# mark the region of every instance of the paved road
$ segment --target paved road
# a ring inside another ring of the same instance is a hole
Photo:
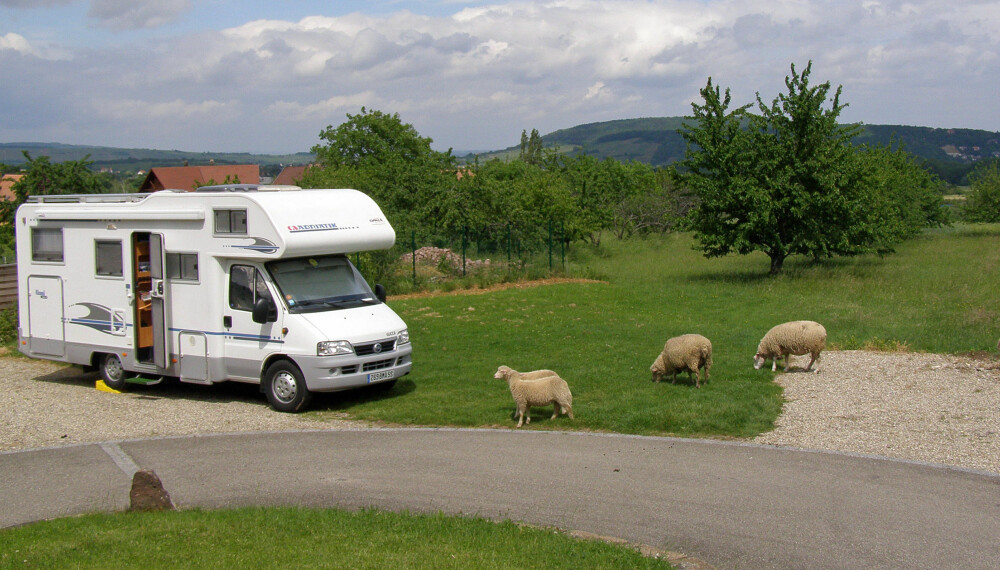
[[[904,462],[707,441],[572,433],[484,430],[389,429],[385,430],[261,433],[130,441],[0,454],[0,527],[90,511],[127,509],[131,474],[138,468],[153,468],[179,507],[226,507],[251,504],[280,505],[292,504],[352,508],[375,506],[388,509],[472,514],[592,532],[682,552],[723,568],[998,568],[1000,557],[1000,476]]]

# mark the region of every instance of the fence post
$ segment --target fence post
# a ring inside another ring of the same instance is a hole
[[[507,240],[507,247],[508,269],[508,273],[510,270],[511,259],[512,247],[512,234],[511,225],[509,222],[507,226],[508,231]]]
[[[466,259],[467,237],[467,226],[463,226],[462,247],[462,273],[463,277],[466,276]]]
[[[561,256],[561,259],[563,271],[565,271],[566,267],[565,252],[566,254],[566,241],[564,224],[561,220],[560,227]]]
[[[548,222],[548,242],[549,264],[549,269],[551,274],[553,267],[553,246],[552,242],[553,232],[553,226],[551,218]]]
[[[412,276],[414,288],[416,288],[417,284],[416,265],[416,261],[415,254],[416,250],[415,235],[415,231],[411,231],[411,242],[412,264]]]

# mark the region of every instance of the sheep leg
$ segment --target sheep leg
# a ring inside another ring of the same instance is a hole
[[[554,402],[553,414],[552,415],[550,419],[553,420],[557,418],[560,411],[560,405],[558,402]]]
[[[791,354],[789,353],[783,355],[785,361],[784,372],[788,372],[790,365],[790,358]]]
[[[818,361],[820,356],[819,353],[812,353],[810,362],[806,369],[807,371],[811,369],[814,363],[816,363],[816,368],[814,372],[817,373],[819,372],[819,368]]]
[[[516,427],[519,428],[523,425],[525,413],[525,410],[519,404],[517,408],[518,422]]]
[[[570,419],[574,419],[574,416],[573,411],[571,406],[567,405],[565,405],[564,407],[563,405],[563,410],[569,418]]]

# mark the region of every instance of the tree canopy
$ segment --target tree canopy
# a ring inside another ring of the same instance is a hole
[[[964,209],[964,213],[967,220],[975,222],[1000,222],[1000,161],[994,159],[980,163],[970,176],[971,191],[967,197],[967,202]]]
[[[671,180],[645,164],[608,159],[600,161],[590,156],[567,156],[543,147],[537,129],[523,131],[519,157],[508,161],[496,159],[459,166],[453,155],[432,150],[432,140],[421,136],[412,125],[403,122],[398,115],[362,108],[360,115],[347,114],[347,121],[336,128],[329,126],[319,136],[326,142],[313,148],[322,167],[310,169],[300,183],[307,186],[350,187],[364,191],[375,198],[399,232],[416,232],[423,237],[439,234],[458,235],[471,228],[484,240],[507,235],[509,225],[517,229],[519,240],[542,240],[550,221],[557,223],[567,241],[586,239],[597,242],[602,230],[613,229],[619,237],[638,231],[664,231],[673,221],[674,187]]]
[[[815,258],[891,251],[893,245],[925,226],[944,222],[935,180],[904,153],[883,148],[854,148],[850,142],[861,126],[840,124],[838,120],[846,105],[840,102],[842,86],[831,93],[831,83],[810,85],[811,63],[799,74],[793,64],[785,81],[786,91],[766,104],[758,92],[755,103],[732,108],[731,93],[713,85],[711,77],[701,92],[703,104],[693,103],[693,123],[685,123],[681,132],[687,143],[685,159],[678,164],[682,180],[699,199],[690,216],[690,225],[706,257],[761,251],[770,258],[770,273],[778,273],[789,255],[801,254]]]

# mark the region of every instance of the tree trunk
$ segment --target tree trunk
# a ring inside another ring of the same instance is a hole
[[[770,265],[770,274],[773,275],[780,273],[786,256],[782,254],[775,253],[770,255],[771,264]]]

